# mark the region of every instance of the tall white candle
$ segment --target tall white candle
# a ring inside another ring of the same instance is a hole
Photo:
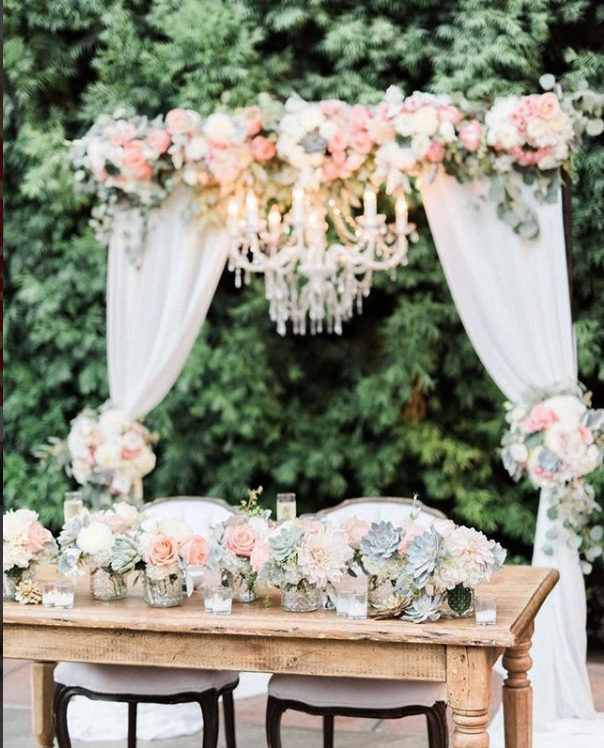
[[[292,202],[292,212],[293,222],[296,224],[302,224],[304,221],[304,210],[305,194],[303,188],[297,187],[293,189]]]
[[[228,205],[228,210],[229,228],[236,229],[238,225],[239,209],[239,204],[235,199],[231,199]]]
[[[268,217],[269,229],[271,236],[278,236],[281,222],[281,216],[277,205],[273,205],[270,210]]]
[[[364,203],[364,215],[367,225],[372,226],[375,224],[377,213],[377,197],[375,192],[371,188],[367,188],[364,193],[363,199]]]
[[[408,211],[406,199],[402,196],[401,196],[397,198],[395,206],[396,227],[396,231],[399,235],[405,233],[407,226]]]
[[[248,226],[253,228],[257,226],[258,220],[258,200],[255,194],[250,191],[247,196],[246,201],[247,222]]]

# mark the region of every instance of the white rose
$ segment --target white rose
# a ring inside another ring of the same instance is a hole
[[[320,127],[324,121],[325,118],[319,106],[312,104],[314,105],[309,105],[302,110],[299,115],[300,123],[306,132],[312,131]]]
[[[332,120],[325,120],[321,125],[319,129],[319,133],[321,137],[328,141],[338,132],[338,126],[336,122]]]
[[[26,534],[27,529],[30,525],[38,520],[38,515],[35,511],[26,509],[21,509],[17,510],[9,510],[3,517],[3,541],[9,541],[19,534]]]
[[[207,154],[207,144],[206,139],[200,136],[196,136],[189,142],[185,145],[185,154],[187,158],[193,161],[201,160]]]
[[[445,122],[440,123],[438,132],[441,139],[446,143],[450,143],[456,140],[456,135],[455,128],[452,122],[445,121]]]
[[[553,410],[561,423],[566,423],[569,425],[577,425],[582,422],[583,417],[587,409],[584,403],[578,397],[571,395],[562,395],[549,398],[542,403]]]
[[[33,557],[31,553],[26,550],[22,545],[8,545],[3,548],[3,571],[8,571],[14,567],[18,567],[24,569],[28,567]]]
[[[118,502],[114,504],[113,509],[114,513],[122,518],[127,522],[131,524],[137,520],[139,513],[136,507],[126,502]]]
[[[508,150],[522,145],[523,141],[516,127],[512,123],[501,127],[498,132],[498,141],[504,149]]]
[[[107,153],[105,144],[101,141],[92,141],[88,144],[87,153],[91,168],[95,171],[101,171],[105,166]]]
[[[395,129],[397,133],[404,137],[408,137],[412,135],[416,132],[416,121],[413,114],[409,113],[402,113],[395,119]]]
[[[83,553],[90,555],[95,555],[109,552],[113,543],[113,537],[110,528],[102,522],[91,522],[87,527],[83,527],[79,532],[76,539],[76,543]]]
[[[305,136],[305,130],[300,121],[297,115],[292,115],[290,114],[283,117],[279,125],[279,133],[295,142],[296,142]]]
[[[579,477],[587,475],[595,470],[602,461],[602,453],[598,445],[592,444],[582,454],[578,456],[573,466],[574,470],[573,471],[576,476]]]
[[[235,133],[235,127],[231,117],[223,113],[214,113],[208,117],[204,125],[204,132],[209,139],[221,143],[229,143],[234,139]]]
[[[175,519],[161,519],[157,525],[157,532],[172,537],[180,544],[184,542],[193,534],[191,529],[188,524],[183,521]]]
[[[515,461],[519,463],[525,463],[528,459],[529,453],[527,448],[524,444],[520,443],[515,443],[510,446],[508,451],[511,458]]]
[[[121,462],[121,447],[117,442],[101,444],[96,450],[95,455],[96,462],[99,467],[104,470],[113,470],[117,469]]]
[[[152,471],[156,464],[156,457],[151,449],[146,448],[141,451],[139,455],[132,461],[138,476],[143,477]]]
[[[106,409],[101,415],[99,419],[99,427],[104,438],[108,439],[116,435],[120,435],[126,430],[129,425],[130,421],[126,413],[118,409]]]
[[[131,430],[125,433],[122,440],[122,447],[128,450],[135,451],[145,448],[145,441],[143,435],[137,431]]]
[[[534,118],[529,121],[527,127],[527,136],[537,147],[541,148],[546,147],[555,143],[557,139],[555,134],[552,133],[546,122],[539,118]]]
[[[439,123],[437,114],[434,108],[429,106],[425,106],[417,110],[414,115],[416,132],[422,134],[430,136],[434,135],[438,129]]]
[[[428,135],[422,134],[418,134],[413,137],[411,145],[412,150],[415,156],[416,160],[420,160],[424,158],[430,149],[431,145],[431,141]]]

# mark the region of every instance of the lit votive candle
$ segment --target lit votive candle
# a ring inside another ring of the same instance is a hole
[[[78,515],[83,511],[83,502],[82,493],[78,491],[74,492],[66,492],[65,494],[63,510],[65,522]]]
[[[489,625],[495,625],[497,618],[497,602],[495,597],[476,597],[475,604],[475,616],[476,624],[484,626]]]
[[[347,617],[350,619],[361,620],[367,618],[368,597],[366,590],[353,589],[346,592],[345,594],[347,610]]]
[[[74,592],[75,586],[72,581],[53,581],[51,582],[44,582],[42,586],[42,603],[44,607],[67,609],[73,608],[74,602]]]
[[[292,493],[283,493],[277,495],[276,510],[277,521],[294,520],[296,517],[297,510],[296,505],[296,494]]]
[[[231,587],[219,586],[221,587],[214,587],[209,590],[209,596],[211,600],[211,612],[215,615],[230,615],[232,611],[232,598],[233,592]]]

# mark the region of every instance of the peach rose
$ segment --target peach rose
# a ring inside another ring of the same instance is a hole
[[[246,131],[248,137],[253,137],[262,131],[261,113],[260,108],[257,106],[252,106],[245,109],[246,123]]]
[[[560,109],[558,97],[552,92],[548,92],[541,95],[537,104],[537,113],[544,119],[551,119],[557,115]]]
[[[41,552],[49,541],[51,540],[52,536],[49,530],[45,529],[39,522],[33,522],[28,529],[28,540],[26,546],[27,550],[32,553],[37,553]]]
[[[249,526],[244,524],[238,524],[231,529],[226,543],[227,548],[237,555],[244,557],[250,557],[252,553],[259,536],[256,530]]]
[[[333,153],[334,152],[340,152],[345,150],[348,145],[349,141],[349,135],[347,131],[343,129],[339,129],[330,139],[328,145],[328,150]]]
[[[187,131],[190,126],[190,117],[188,112],[182,109],[176,108],[167,113],[165,120],[166,130],[171,135],[182,133]]]
[[[255,543],[255,544],[250,557],[250,561],[251,567],[254,572],[258,572],[263,567],[270,557],[271,553],[270,547],[266,541],[260,541]]]
[[[530,412],[529,417],[524,419],[521,424],[522,427],[525,432],[531,433],[543,430],[547,428],[559,420],[553,409],[539,402]]]
[[[355,516],[347,520],[340,528],[347,534],[350,545],[357,545],[369,531],[371,526],[369,522],[364,520],[361,520]]]
[[[333,181],[341,176],[342,166],[338,164],[332,159],[326,159],[324,163],[322,168],[323,174],[323,178],[328,181]]]
[[[126,167],[130,169],[135,170],[147,163],[144,154],[144,147],[142,141],[138,140],[133,140],[124,147],[124,155],[123,162]]]
[[[436,142],[432,142],[428,151],[426,155],[427,160],[432,163],[440,163],[444,159],[445,155],[445,147],[440,143]]]
[[[206,564],[209,554],[209,549],[206,541],[201,535],[193,535],[187,542],[184,547],[185,557],[186,563],[190,565],[201,566]]]
[[[252,154],[255,160],[260,162],[272,159],[276,153],[276,145],[266,137],[259,135],[254,137],[251,143],[251,148]]]
[[[342,110],[344,105],[341,101],[337,100],[325,100],[320,103],[320,107],[321,111],[325,116],[330,117],[337,116]]]
[[[462,119],[462,115],[458,108],[454,106],[450,105],[444,105],[439,107],[437,111],[438,118],[440,122],[449,122],[455,125]]]
[[[178,544],[174,538],[164,535],[159,535],[151,541],[146,549],[144,556],[145,562],[151,565],[158,566],[169,566],[177,564],[179,560],[178,552],[179,548]]]
[[[367,129],[371,119],[371,114],[369,110],[366,106],[358,104],[352,107],[350,115],[350,121],[352,129]]]
[[[373,147],[373,141],[370,135],[364,131],[353,132],[350,141],[350,147],[360,154],[366,155],[370,153]]]
[[[459,132],[459,139],[463,147],[470,152],[475,152],[479,147],[481,143],[482,129],[481,123],[476,120],[472,120],[462,127]]]
[[[159,154],[165,153],[169,148],[171,140],[170,135],[164,130],[158,129],[153,131],[148,135],[147,140],[148,144]]]

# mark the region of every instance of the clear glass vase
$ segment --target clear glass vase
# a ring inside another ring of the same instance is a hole
[[[236,576],[231,579],[231,584],[233,591],[233,602],[249,603],[255,601],[258,597],[258,590],[256,582],[244,576]]]
[[[322,601],[321,589],[313,585],[306,585],[302,586],[291,584],[283,588],[281,592],[281,601],[282,609],[289,612],[309,612],[317,610],[321,607]]]
[[[474,612],[475,598],[475,593],[473,588],[467,588],[462,585],[458,585],[446,593],[441,611],[441,617],[446,618],[468,618],[472,616]]]
[[[182,603],[183,597],[183,570],[178,566],[174,566],[167,569],[162,567],[147,567],[143,575],[143,598],[145,603],[150,607],[165,608],[178,606]]]
[[[90,577],[90,592],[93,599],[101,601],[117,601],[125,598],[127,594],[127,590],[126,575],[116,573],[111,568],[104,567],[91,570]]]
[[[8,602],[15,602],[17,589],[18,585],[24,581],[35,581],[36,577],[36,564],[31,562],[30,566],[24,569],[14,568],[9,572],[3,572],[3,601]]]

